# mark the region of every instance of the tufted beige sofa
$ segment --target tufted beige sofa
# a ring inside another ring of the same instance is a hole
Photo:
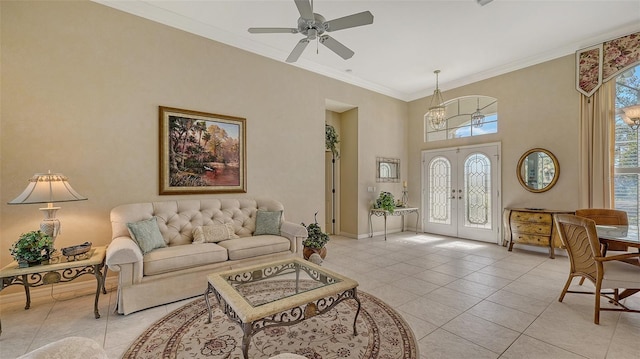
[[[118,272],[117,313],[125,314],[203,294],[207,286],[206,275],[217,270],[223,270],[300,255],[302,248],[301,241],[308,236],[304,226],[285,221],[283,213],[279,235],[266,235],[254,236],[257,210],[284,211],[281,202],[269,199],[201,199],[125,204],[111,210],[112,240],[107,249],[106,262],[110,270]],[[130,235],[127,224],[155,217],[167,247],[156,249],[144,255]],[[192,243],[192,232],[195,227],[232,222],[236,235],[241,238],[230,239],[217,243]]]

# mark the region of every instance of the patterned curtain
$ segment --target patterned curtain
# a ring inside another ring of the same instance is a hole
[[[576,54],[577,90],[587,97],[591,97],[601,85],[613,78],[621,72],[640,61],[640,32],[602,43],[595,46],[580,50]]]
[[[640,62],[640,32],[612,40],[586,49],[580,50],[576,53],[576,80],[577,90],[582,93],[580,110],[579,193],[580,197],[579,204],[581,208],[611,208],[613,204],[613,198],[611,180],[613,176],[613,141],[615,120],[615,81],[610,81],[620,73]]]

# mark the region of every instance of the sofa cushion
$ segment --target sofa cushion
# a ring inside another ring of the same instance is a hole
[[[144,276],[153,275],[195,267],[213,263],[226,261],[228,259],[227,250],[214,243],[201,243],[203,244],[181,245],[168,247],[157,249],[143,256],[143,272]]]
[[[280,235],[280,227],[281,223],[282,211],[268,211],[258,210],[256,213],[256,226],[254,236],[265,235]]]
[[[147,220],[144,220],[133,223],[126,223],[131,236],[138,245],[144,255],[154,250],[154,249],[166,247],[166,244],[160,231],[158,226],[156,217],[153,217]]]
[[[193,233],[193,243],[216,243],[223,240],[231,239],[235,238],[239,238],[234,232],[234,228],[232,223],[225,223],[223,224],[219,224],[204,226],[198,226],[194,228]]]
[[[280,236],[270,235],[261,235],[263,236],[249,237],[245,237],[236,239],[232,239],[220,242],[216,245],[226,248],[228,252],[228,256],[230,260],[237,260],[264,255],[282,252],[290,250],[290,241],[286,238]]]

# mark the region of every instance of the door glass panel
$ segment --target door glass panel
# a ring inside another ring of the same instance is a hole
[[[434,157],[429,165],[429,197],[431,200],[429,204],[429,222],[444,224],[451,224],[451,204],[450,199],[451,195],[451,166],[450,161],[443,157]]]
[[[477,153],[470,156],[465,160],[464,169],[465,217],[465,226],[470,227],[491,229],[491,165],[490,160],[485,154]]]

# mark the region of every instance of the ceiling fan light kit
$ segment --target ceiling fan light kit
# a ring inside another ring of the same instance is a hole
[[[373,23],[373,15],[368,11],[354,14],[328,21],[321,15],[313,12],[312,3],[308,0],[294,0],[300,14],[300,17],[297,22],[297,28],[249,28],[248,32],[254,34],[277,33],[290,33],[294,34],[298,33],[302,34],[306,37],[301,39],[286,59],[289,63],[297,61],[311,40],[315,40],[322,44],[341,57],[346,60],[350,58],[354,55],[353,51],[335,39],[323,33],[371,24]]]

